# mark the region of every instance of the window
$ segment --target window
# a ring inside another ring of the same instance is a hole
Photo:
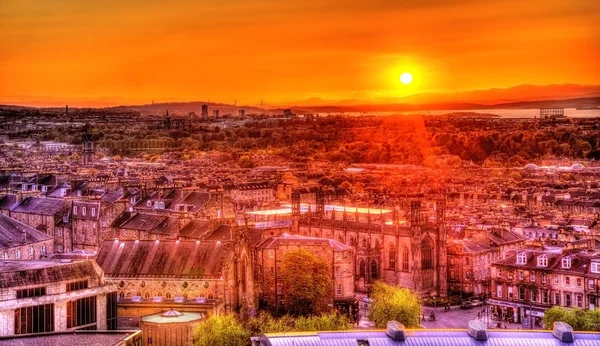
[[[513,278],[513,274],[512,270],[508,270],[507,277],[508,275],[508,279],[512,279]]]
[[[499,298],[503,297],[502,296],[502,285],[497,285],[497,291],[496,296]]]
[[[341,252],[336,252],[335,255],[335,260],[337,261],[342,260],[343,257]]]
[[[526,264],[527,258],[527,256],[525,252],[522,252],[517,255],[517,264]]]
[[[567,256],[562,259],[562,268],[565,269],[570,269],[571,267],[571,260],[570,256]]]
[[[268,258],[274,258],[275,251],[273,250],[268,250]]]
[[[519,299],[521,300],[525,300],[525,291],[524,287],[520,286],[519,287]]]
[[[468,265],[466,266],[470,265],[470,261],[469,257],[465,257],[464,259],[465,265]]]
[[[107,293],[106,309],[107,330],[117,330],[117,292]]]
[[[41,305],[18,308],[14,310],[14,334],[17,335],[50,332],[54,332],[54,304],[44,304],[46,305]]]
[[[373,280],[377,280],[378,278],[378,264],[376,260],[373,260],[371,263],[371,279]]]
[[[537,266],[540,267],[547,267],[548,263],[548,257],[546,255],[542,255],[538,257],[537,262]]]
[[[78,207],[77,206],[73,206],[73,214],[76,215],[77,215],[78,209]]]
[[[21,250],[19,247],[16,251],[16,259],[20,259],[21,257]]]
[[[433,251],[432,247],[429,242],[424,242],[422,245],[422,269],[426,270],[428,269],[432,269],[433,265]]]
[[[42,192],[47,192],[47,186],[42,186],[41,189]]]
[[[409,269],[409,253],[408,248],[404,247],[403,249],[402,256],[402,270],[404,271],[408,271]]]
[[[82,281],[71,282],[73,283],[68,283],[66,286],[66,292],[80,290],[88,288],[88,280],[80,280]]]
[[[498,268],[497,273],[497,277],[502,277],[502,272],[501,268]]]
[[[581,295],[577,295],[576,297],[577,307],[582,308],[583,306],[583,296]]]
[[[559,284],[560,279],[559,275],[554,275],[554,284]]]
[[[340,277],[342,276],[342,272],[340,266],[336,266],[335,269],[335,277]]]
[[[523,280],[524,278],[524,276],[523,271],[518,271],[518,278],[519,280]]]
[[[341,284],[337,284],[336,287],[336,295],[340,296],[341,294],[342,296],[342,286]]]
[[[148,208],[152,207],[152,201],[148,200],[146,204],[146,205]]]
[[[508,297],[509,299],[513,299],[514,298],[513,291],[513,286],[508,286]]]
[[[396,251],[394,246],[392,245],[390,245],[388,253],[389,265],[389,269],[391,270],[395,270],[396,268]]]
[[[75,300],[67,302],[67,328],[72,328],[81,326],[85,326],[89,328],[95,329],[96,317],[96,296],[92,296]],[[87,326],[91,324],[95,324],[92,326]]]
[[[555,292],[554,295],[554,305],[556,306],[560,306],[560,294],[559,292]]]
[[[572,302],[571,301],[571,294],[567,293],[565,295],[565,306],[570,307]]]
[[[591,265],[591,272],[596,273],[600,273],[600,263],[598,262],[592,262]]]
[[[530,280],[531,282],[535,282],[536,280],[536,276],[534,272],[531,272],[530,275]]]
[[[4,260],[8,259],[8,252],[4,251],[6,252],[3,252],[2,257]]]
[[[576,282],[577,287],[582,287],[583,283],[582,285],[582,278],[578,278],[577,277]]]
[[[45,296],[46,294],[46,287],[35,287],[37,288],[33,288],[17,290],[17,299],[26,298],[36,297]]]
[[[544,304],[548,304],[549,297],[548,296],[548,291],[544,290],[543,292],[542,290],[542,303]]]
[[[569,276],[565,276],[565,286],[570,286],[570,278]]]
[[[538,293],[537,289],[533,288],[535,289],[530,289],[530,300],[533,302],[537,302],[538,300]]]
[[[96,208],[91,208],[91,214],[92,216],[96,216]]]
[[[542,283],[545,284],[547,283],[547,274],[543,273],[542,274],[541,279],[542,277]]]
[[[29,259],[33,259],[34,257],[34,248],[33,246],[29,246],[28,251],[28,253]]]
[[[588,285],[589,289],[594,289],[595,287],[594,281],[593,279],[589,279],[588,281]]]
[[[82,215],[85,216],[86,216],[87,208],[88,207],[82,207]]]
[[[365,261],[361,259],[359,262],[359,276],[361,277],[365,277],[366,275],[366,265]]]

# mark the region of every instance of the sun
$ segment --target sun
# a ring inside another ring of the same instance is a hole
[[[413,77],[409,72],[405,72],[401,74],[400,79],[401,82],[406,85],[411,83],[413,79]]]

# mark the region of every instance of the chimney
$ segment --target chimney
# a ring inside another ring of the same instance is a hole
[[[9,236],[8,243],[8,247],[12,247],[13,245],[12,237],[11,239]]]

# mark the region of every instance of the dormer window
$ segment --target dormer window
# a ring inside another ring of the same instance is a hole
[[[542,255],[538,257],[537,262],[537,266],[540,267],[547,267],[548,263],[548,257],[546,255]]]
[[[565,269],[570,269],[571,267],[571,260],[570,256],[567,256],[562,259],[562,268]]]
[[[47,192],[47,186],[42,186],[41,189],[42,192]]]
[[[591,272],[596,273],[600,273],[600,263],[598,262],[592,262],[591,265]]]
[[[146,204],[146,205],[148,208],[152,207],[152,201],[148,200]]]
[[[77,215],[78,207],[77,206],[73,206],[73,214],[76,215]]]
[[[524,252],[522,252],[517,255],[517,264],[524,265],[522,264],[526,264],[527,260],[527,254]]]

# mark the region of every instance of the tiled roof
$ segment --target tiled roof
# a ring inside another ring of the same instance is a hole
[[[66,201],[59,199],[50,198],[32,197],[27,197],[19,203],[11,208],[11,212],[18,213],[33,214],[54,216],[67,207]]]
[[[97,261],[108,277],[157,277],[164,276],[181,278],[186,277],[200,278],[205,277],[220,277],[223,262],[231,251],[226,244],[212,241],[116,241],[103,241],[97,256]]]

